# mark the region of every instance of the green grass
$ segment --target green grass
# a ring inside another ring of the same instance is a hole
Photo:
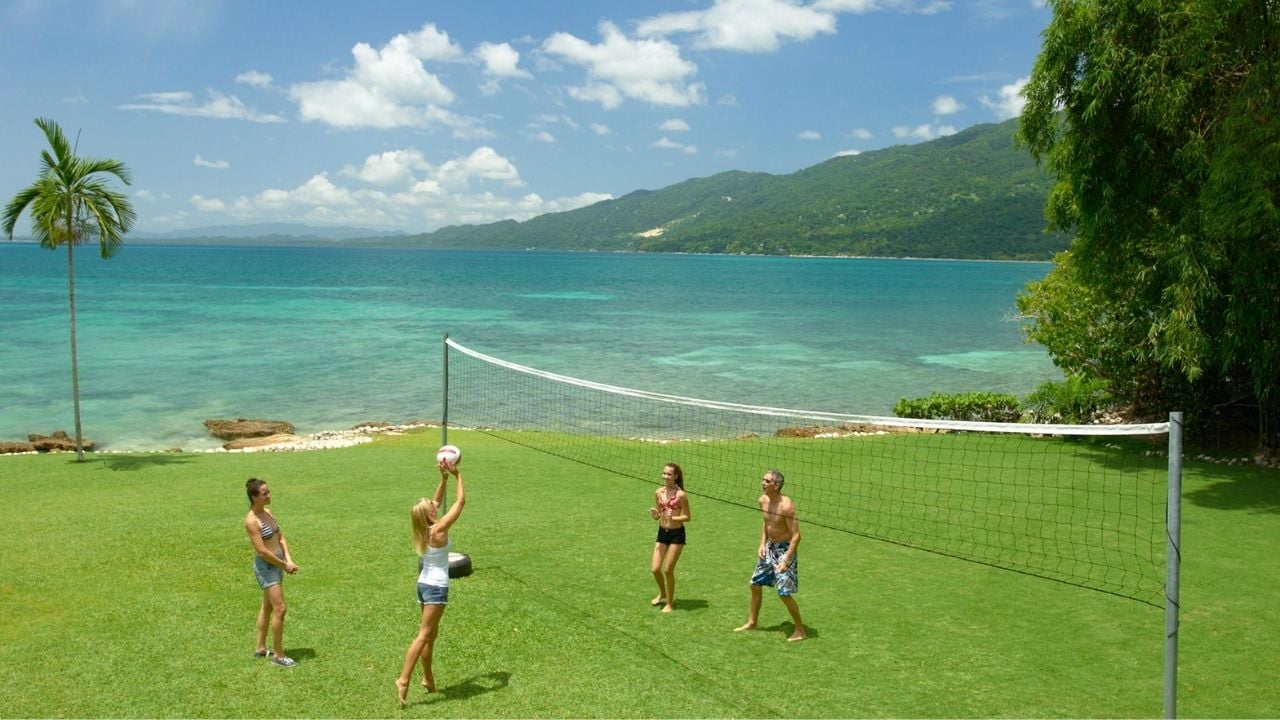
[[[418,622],[408,508],[434,487],[434,432],[387,439],[355,448],[304,453],[104,455],[78,466],[69,455],[0,457],[0,715],[7,717],[1132,717],[1160,715],[1164,612],[1136,601],[806,525],[798,597],[811,639],[788,645],[789,620],[780,602],[766,594],[759,632],[731,633],[744,617],[759,520],[752,510],[695,497],[689,547],[679,566],[680,607],[668,617],[647,606],[655,590],[647,569],[654,531],[647,512],[652,486],[457,430],[449,438],[465,450],[470,503],[453,534],[456,548],[471,555],[477,571],[454,585],[436,653],[437,695],[414,689],[405,711],[396,705],[393,682]],[[1179,713],[1199,717],[1267,717],[1280,707],[1274,669],[1280,665],[1280,477],[1275,472],[1188,463],[1185,476]],[[284,645],[300,665],[287,671],[252,658],[254,614],[261,595],[250,575],[250,548],[241,525],[248,476],[267,478],[300,572],[285,582],[290,611]]]

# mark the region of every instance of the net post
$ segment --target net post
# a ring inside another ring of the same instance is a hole
[[[1163,718],[1176,718],[1177,664],[1177,640],[1179,625],[1179,601],[1181,488],[1183,439],[1183,412],[1171,412],[1169,418],[1168,457],[1168,493],[1166,523],[1167,541],[1167,576],[1165,590],[1165,633],[1164,656]]]
[[[447,332],[443,336],[442,385],[442,407],[441,430],[441,445],[447,445],[448,409],[449,371],[448,365],[449,363],[449,352],[448,342],[449,336]]]

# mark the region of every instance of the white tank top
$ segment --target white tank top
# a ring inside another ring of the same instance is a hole
[[[451,539],[442,547],[428,547],[426,552],[422,557],[422,568],[417,582],[431,586],[449,587],[449,555],[451,544]]]

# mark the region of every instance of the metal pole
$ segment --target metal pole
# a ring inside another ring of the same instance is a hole
[[[442,403],[441,434],[441,446],[448,444],[447,438],[448,416],[448,384],[449,380],[448,363],[449,354],[448,339],[449,335],[444,333],[442,371],[443,380]],[[448,484],[446,480],[441,500],[441,508],[447,506]]]
[[[1179,625],[1180,522],[1183,437],[1183,412],[1171,412],[1170,417],[1168,460],[1167,543],[1167,571],[1165,607],[1164,695],[1163,704],[1164,718],[1176,718],[1177,671],[1177,640]]]
[[[442,371],[443,381],[442,404],[441,437],[441,445],[447,445],[448,409],[448,400],[449,378],[448,365],[449,355],[448,340],[449,336],[445,332],[444,337]]]

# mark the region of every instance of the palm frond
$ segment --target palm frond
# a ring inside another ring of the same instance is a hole
[[[127,185],[131,183],[130,172],[123,162],[112,159],[88,158],[76,156],[60,126],[51,119],[39,118],[35,121],[45,135],[50,147],[41,152],[41,174],[34,184],[11,200],[4,215],[4,228],[10,235],[19,215],[25,210],[30,211],[33,237],[44,247],[52,249],[67,244],[73,245],[98,240],[102,257],[107,258],[114,254],[136,221],[136,215],[128,198],[110,187],[103,175],[113,175]]]
[[[73,156],[71,147],[59,124],[50,118],[38,118],[33,122],[43,131],[50,146],[53,150],[59,164]]]
[[[38,197],[40,190],[37,182],[15,195],[5,207],[2,228],[4,233],[11,239],[18,219],[28,206]]]

